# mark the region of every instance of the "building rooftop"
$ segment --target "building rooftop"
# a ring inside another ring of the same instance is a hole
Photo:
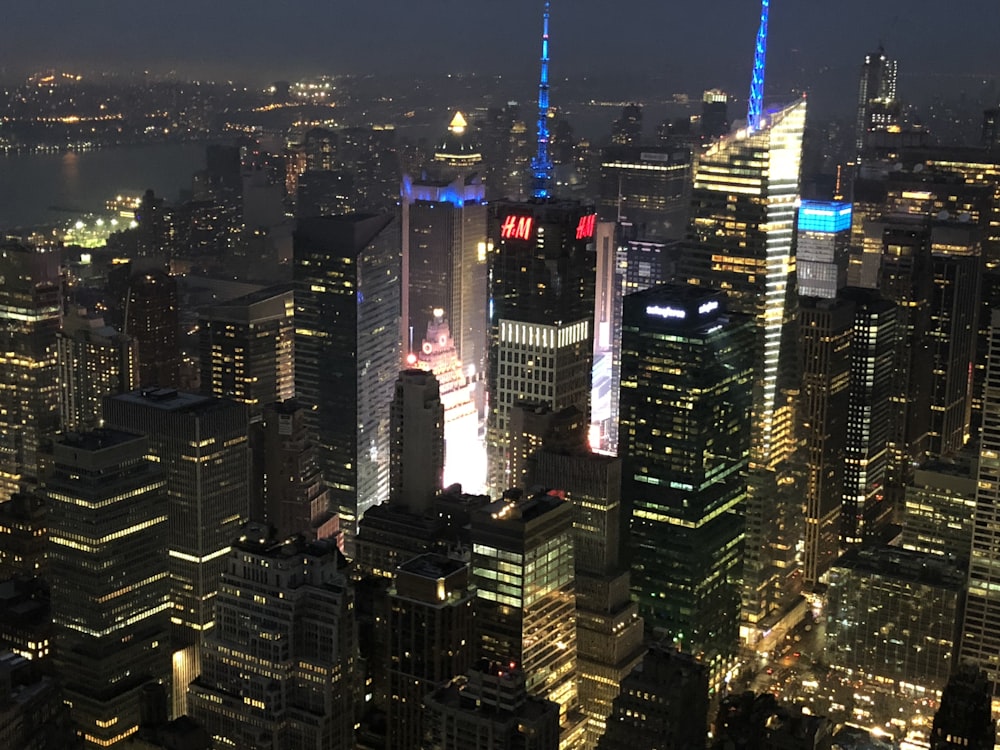
[[[849,550],[834,564],[834,568],[844,568],[880,576],[906,580],[945,588],[960,589],[965,585],[966,575],[957,567],[946,559],[936,555],[890,546],[858,548]]]
[[[217,408],[231,406],[237,403],[224,399],[181,391],[171,388],[162,388],[148,387],[127,393],[115,395],[109,398],[122,402],[139,405],[168,412],[202,412]]]
[[[467,567],[466,563],[438,554],[429,553],[410,559],[399,566],[400,571],[431,580],[436,580],[448,577],[462,570]]]

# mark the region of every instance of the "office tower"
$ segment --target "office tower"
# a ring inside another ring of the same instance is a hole
[[[105,325],[102,317],[88,317],[83,310],[74,310],[65,315],[62,328],[57,336],[60,395],[61,428],[68,431],[84,431],[96,428],[100,423],[102,398],[107,395],[130,391],[138,387],[138,358],[135,340],[116,331],[113,327]]]
[[[129,281],[125,307],[125,334],[135,339],[138,351],[139,371],[139,386],[167,388],[179,386],[181,356],[179,342],[179,316],[177,282],[173,277],[160,270],[135,273]]]
[[[68,710],[54,677],[46,674],[27,658],[8,651],[0,650],[0,746],[7,748],[21,748],[33,750],[58,750],[74,746],[75,738]]]
[[[982,272],[981,233],[979,227],[957,222],[936,222],[932,225],[930,239],[932,258],[933,285],[929,329],[931,356],[933,363],[930,388],[930,419],[928,452],[934,456],[950,456],[959,451],[971,437],[972,375],[978,329],[977,322]]]
[[[894,367],[897,336],[897,306],[873,290],[849,289],[841,292],[841,297],[854,303],[855,311],[850,354],[851,364],[844,466],[844,487],[841,508],[841,544],[853,544],[876,537],[891,515],[891,506],[885,500],[885,486],[889,457],[890,421],[895,374]]]
[[[7,502],[0,503],[0,582],[12,578],[27,579],[47,576],[48,519],[48,507],[37,490],[27,489],[11,496]]]
[[[975,665],[961,665],[950,678],[942,693],[939,707],[934,716],[930,740],[930,750],[989,750],[995,746],[996,736],[996,721],[991,715],[991,685],[985,674]]]
[[[620,145],[638,145],[642,139],[642,105],[633,103],[622,107],[620,117],[613,122],[611,136],[612,143]]]
[[[555,411],[574,405],[588,416],[594,334],[592,326],[595,301],[596,261],[593,245],[597,217],[592,208],[570,201],[556,201],[552,196],[553,165],[549,152],[549,1],[544,5],[536,138],[538,151],[531,163],[533,200],[524,203],[498,202],[491,207],[489,232],[489,347],[488,380],[489,410],[487,426],[488,488],[497,496],[509,487],[509,410],[514,403],[528,399],[548,402]]]
[[[184,714],[185,687],[199,672],[198,647],[216,623],[215,604],[219,580],[234,540],[248,515],[250,464],[247,407],[238,402],[163,389],[147,389],[105,398],[103,412],[106,426],[148,435],[149,451],[165,471],[168,503],[165,534],[169,557],[171,645],[174,650],[173,715]]]
[[[799,431],[804,444],[804,459],[806,470],[805,495],[805,542],[803,564],[804,585],[814,588],[838,554],[841,529],[841,506],[844,489],[851,376],[851,343],[855,325],[855,305],[847,300],[804,296],[800,301],[800,343],[802,378],[799,413]]]
[[[577,700],[576,671],[577,654],[572,505],[554,494],[523,496],[520,490],[510,490],[504,498],[474,512],[472,518],[472,576],[477,591],[476,625],[480,656],[503,665],[512,661],[524,672],[528,693],[559,703],[562,717],[575,708]]]
[[[510,425],[511,441],[511,477],[520,486],[534,486],[538,452],[543,448],[562,453],[589,453],[587,437],[588,427],[585,415],[577,408],[571,407],[555,412],[544,402],[523,401],[516,404],[511,411]]]
[[[859,676],[871,688],[880,687],[889,693],[922,688],[929,693],[942,689],[956,663],[957,636],[964,585],[964,572],[949,561],[938,556],[891,547],[873,546],[851,549],[831,567],[827,597],[824,660],[836,670]]]
[[[988,149],[993,149],[1000,145],[1000,108],[990,108],[983,111],[983,119],[981,145]]]
[[[911,478],[912,466],[922,462],[930,448],[931,390],[933,367],[930,336],[933,277],[930,228],[924,219],[893,215],[874,229],[881,229],[883,253],[879,287],[883,295],[897,306],[897,335],[895,348],[892,405],[890,413],[889,460],[886,479],[886,500],[892,510],[900,507],[904,488]]]
[[[709,679],[707,666],[689,655],[655,644],[643,657],[641,662],[621,683],[621,691],[614,701],[613,712],[608,716],[607,729],[597,746],[598,750],[637,750],[641,748],[660,748],[664,750],[683,750],[705,746],[709,709]]]
[[[995,700],[1000,690],[1000,632],[994,624],[1000,613],[1000,597],[993,584],[1000,566],[1000,559],[997,554],[998,540],[994,520],[1000,496],[1000,376],[1000,310],[993,310],[991,317],[988,363],[983,395],[983,412],[975,510],[968,576],[968,588],[959,656],[960,661],[978,664],[984,671],[991,687],[991,694]]]
[[[331,503],[330,494],[320,475],[315,439],[308,425],[309,409],[296,399],[265,405],[260,422],[251,426],[251,443],[254,467],[250,513],[252,519],[263,520],[274,528],[277,540],[299,534],[306,538],[337,538],[340,542],[339,519]]]
[[[549,701],[532,696],[526,686],[525,674],[521,670],[506,664],[492,664],[485,661],[465,676],[455,679],[426,696],[424,719],[424,747],[428,750],[555,750],[560,747],[559,706]]]
[[[509,485],[510,408],[522,400],[544,401],[557,411],[573,405],[589,416],[593,336],[595,257],[592,247],[595,217],[591,209],[572,202],[537,201],[521,204],[501,203],[493,206],[491,233],[493,240],[490,274],[491,330],[488,376],[490,408],[487,425],[487,451],[490,490],[496,495]]]
[[[202,672],[188,689],[192,717],[204,725],[219,744],[247,747],[348,750],[354,747],[354,669],[356,644],[353,593],[345,573],[346,561],[331,541],[275,540],[264,527],[249,523],[226,558],[218,595],[218,626],[208,635],[202,650]]]
[[[835,726],[827,717],[807,714],[802,706],[786,707],[778,703],[775,695],[768,693],[757,694],[749,691],[742,694],[726,696],[722,701],[715,720],[711,750],[723,750],[736,747],[757,750],[830,750]]]
[[[800,576],[794,549],[801,537],[800,497],[794,490],[791,460],[796,446],[794,405],[798,387],[796,343],[797,299],[794,266],[794,228],[806,100],[801,100],[761,119],[759,127],[739,131],[712,144],[695,164],[689,237],[678,265],[678,280],[726,290],[729,311],[753,316],[756,326],[750,468],[744,572],[742,637],[752,642],[788,609],[798,592]]]
[[[34,578],[10,578],[0,582],[0,649],[6,649],[27,659],[39,662],[51,662],[52,638],[53,630],[48,579]]]
[[[230,398],[247,404],[251,417],[259,417],[265,405],[294,397],[294,303],[291,285],[278,285],[204,309],[199,316],[199,353],[201,392],[207,395]]]
[[[591,453],[586,444],[586,424],[578,420],[563,431],[577,434],[576,440],[568,441],[566,435],[547,433],[541,449],[533,451],[526,479],[529,484],[561,490],[572,507],[576,587],[577,672],[580,709],[588,718],[585,747],[593,748],[605,730],[605,723],[623,680],[642,658],[643,627],[637,604],[630,599],[629,567],[624,560],[629,518],[622,504],[622,463],[620,459]]]
[[[109,429],[63,437],[54,443],[54,466],[44,490],[52,511],[49,535],[53,623],[55,628],[54,663],[85,748],[123,747],[128,737],[139,729],[141,687],[150,682],[169,682],[170,674],[168,615],[171,603],[164,531],[168,523],[168,505],[163,467],[145,457],[150,449],[146,438]]]
[[[57,333],[61,325],[62,299],[58,252],[37,250],[21,245],[0,245],[0,275],[4,280],[0,292],[0,502],[6,501],[18,489],[21,481],[39,477],[39,442],[59,429],[59,395],[57,349]]]
[[[866,55],[861,71],[859,87],[856,132],[856,147],[859,154],[865,146],[867,135],[875,131],[883,131],[899,124],[900,104],[897,98],[897,61],[887,57],[881,45],[874,53]]]
[[[977,468],[975,462],[958,461],[953,463],[929,462],[914,471],[912,483],[906,488],[902,522],[902,545],[904,549],[943,556],[967,562],[972,540],[976,501],[976,478]]]
[[[691,285],[664,285],[626,296],[623,317],[620,452],[624,462],[622,491],[631,506],[631,541],[632,591],[648,629],[661,629],[679,648],[702,657],[713,671],[724,670],[736,650],[739,626],[741,559],[747,491],[746,474],[749,457],[755,334],[752,318],[726,312],[725,294]]]
[[[599,222],[623,222],[633,227],[638,239],[654,239],[663,240],[678,239],[683,236],[689,203],[688,182],[690,176],[692,157],[690,148],[677,146],[634,146],[612,145],[602,149],[600,163],[599,194],[597,205]]]
[[[718,89],[711,89],[704,92],[702,100],[700,132],[703,140],[708,139],[713,139],[728,133],[729,127],[728,105],[729,97],[725,92]]]
[[[457,352],[443,308],[433,310],[434,318],[427,326],[426,335],[416,356],[409,356],[406,361],[431,372],[438,380],[440,397],[444,410],[444,434],[445,446],[444,487],[458,483],[472,491],[481,491],[485,475],[485,449],[479,434],[479,420],[477,402],[482,400],[481,390],[477,390],[475,380],[467,375]]]
[[[444,409],[441,401],[438,382],[433,373],[418,369],[408,369],[400,372],[395,384],[395,392],[390,411],[390,465],[389,502],[403,504],[416,513],[421,513],[429,507],[431,499],[442,489],[445,445],[444,432]]]
[[[852,211],[852,204],[839,202],[802,201],[798,213],[796,259],[799,296],[833,298],[846,283]]]
[[[414,352],[436,309],[442,309],[452,324],[459,358],[466,365],[481,371],[486,361],[487,211],[484,185],[481,177],[482,157],[462,112],[456,112],[445,137],[435,150],[434,159],[420,176],[404,175],[401,188],[401,211],[403,266],[403,353]]]
[[[351,214],[300,220],[294,239],[296,395],[311,409],[309,425],[317,439],[321,472],[339,513],[347,550],[351,551],[359,520],[367,509],[389,498],[389,409],[399,365],[400,248],[397,225],[389,215]]]
[[[441,685],[466,672],[471,665],[473,649],[473,605],[476,594],[469,584],[469,568],[467,564],[441,555],[425,554],[401,564],[388,594],[387,620],[388,648],[387,660],[389,691],[387,710],[387,749],[421,748],[423,721],[423,699]]]

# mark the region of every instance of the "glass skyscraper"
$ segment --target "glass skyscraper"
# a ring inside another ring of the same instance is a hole
[[[754,341],[754,324],[749,316],[725,313],[725,294],[689,285],[663,285],[625,297],[623,320],[620,452],[624,462],[623,495],[631,509],[632,592],[649,629],[662,629],[684,650],[703,656],[706,663],[722,665],[735,653],[738,637],[741,565],[750,442]]]
[[[790,462],[795,446],[795,400],[798,384],[795,324],[797,320],[795,225],[806,102],[805,98],[776,111],[767,112],[755,131],[740,130],[713,143],[695,163],[690,222],[685,250],[678,263],[678,280],[726,291],[728,310],[753,316],[756,326],[754,389],[743,606],[744,636],[751,643],[789,608],[801,583],[800,564],[795,550],[802,533]]]

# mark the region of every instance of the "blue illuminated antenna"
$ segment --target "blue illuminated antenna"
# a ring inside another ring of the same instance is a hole
[[[762,0],[760,24],[756,40],[753,72],[748,105],[747,127],[751,132],[758,129],[762,118],[768,25],[769,4],[770,0]]]
[[[535,198],[545,199],[551,196],[550,188],[553,166],[548,150],[549,142],[548,118],[549,102],[549,51],[548,47],[549,33],[550,1],[546,0],[544,4],[542,48],[538,103],[537,137],[538,143],[537,154],[531,163],[533,179],[533,194]]]

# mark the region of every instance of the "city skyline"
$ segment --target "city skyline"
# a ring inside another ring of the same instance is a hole
[[[5,34],[0,37],[9,55],[0,75],[6,81],[40,69],[67,67],[104,72],[236,78],[254,84],[309,74],[476,73],[507,75],[529,73],[537,66],[537,2],[469,7],[448,1],[432,9],[396,0],[336,7],[311,0],[300,0],[292,6],[222,0],[206,5],[185,0],[162,6],[108,2],[98,11],[90,4],[50,0],[41,4],[6,8]],[[1000,25],[1000,6],[985,0],[967,0],[963,13],[942,14],[931,0],[869,4],[856,0],[833,4],[778,3],[773,7],[768,54],[773,87],[810,89],[818,96],[856,82],[858,60],[881,43],[900,61],[903,98],[919,96],[945,78],[962,74],[966,88],[1000,74],[1000,65],[990,53],[990,30]],[[705,88],[720,85],[744,97],[752,33],[760,14],[756,3],[713,0],[703,13],[637,0],[610,5],[598,0],[576,0],[572,6],[557,3],[553,9],[553,88],[566,78],[597,73],[653,74]],[[594,28],[608,39],[628,39],[626,55],[619,45],[598,43]],[[706,23],[709,18],[727,18],[727,24]],[[927,55],[927,49],[948,53]]]

